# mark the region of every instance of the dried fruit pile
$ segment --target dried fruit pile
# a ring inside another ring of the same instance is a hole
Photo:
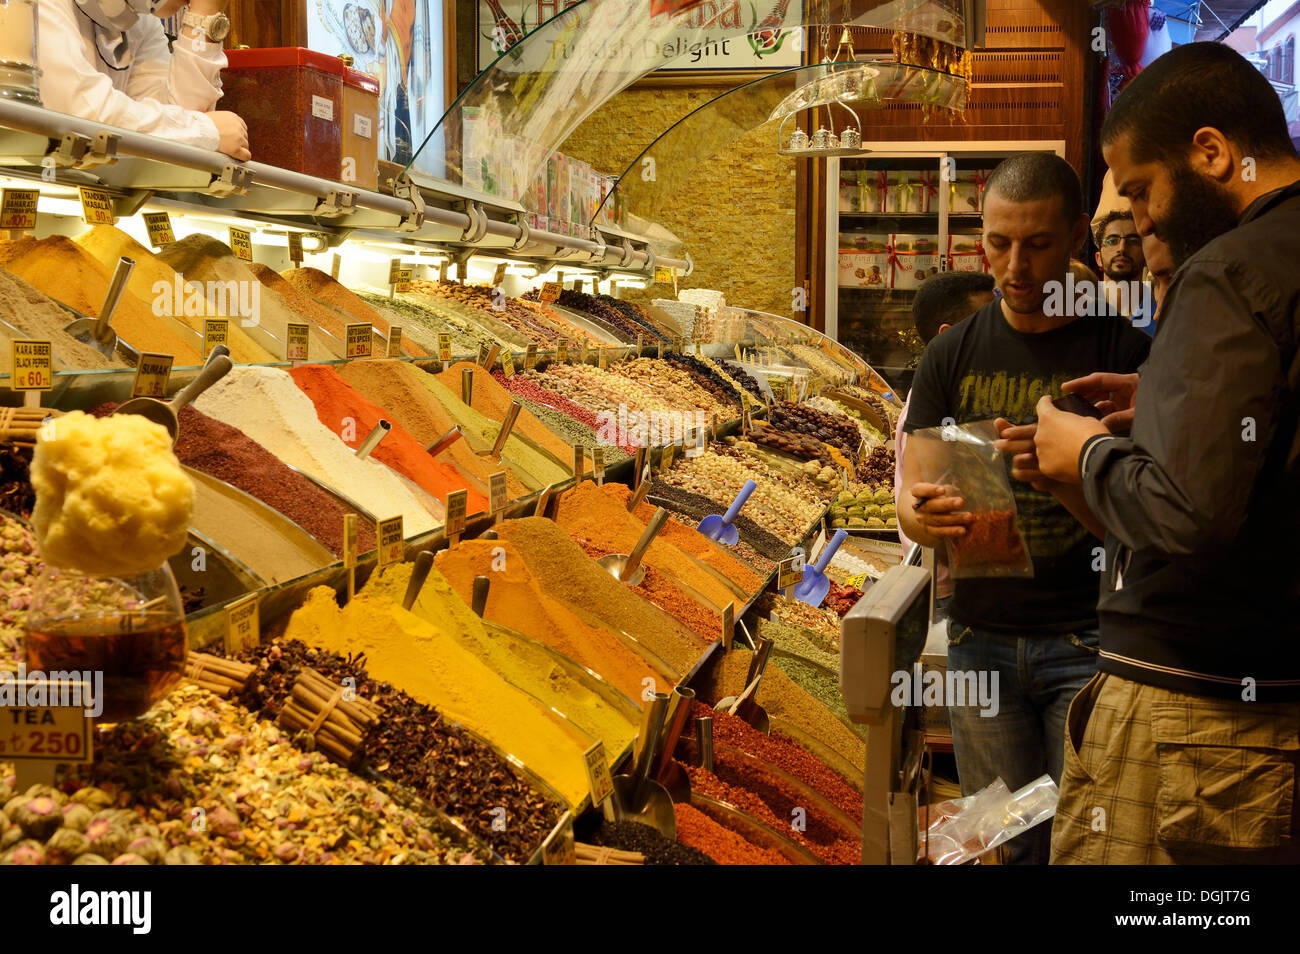
[[[778,402],[773,405],[770,416],[771,424],[776,428],[812,436],[819,441],[835,446],[849,456],[855,455],[861,442],[860,434],[856,425],[850,418],[820,410],[805,404],[795,404],[788,402]]]
[[[251,688],[240,700],[268,719],[277,717],[301,666],[309,666],[337,684],[350,677],[355,680],[357,695],[383,706],[385,715],[361,744],[363,764],[407,788],[464,825],[509,861],[526,862],[558,821],[557,808],[517,774],[509,764],[484,743],[443,720],[436,711],[387,684],[370,680],[361,660],[348,660],[336,653],[310,648],[298,641],[280,641],[243,653],[240,658],[258,666]]]
[[[0,815],[0,864],[235,864],[282,863],[471,864],[491,861],[490,853],[461,844],[442,833],[444,821],[400,806],[379,789],[316,753],[303,751],[277,728],[193,685],[183,685],[140,719],[97,731],[93,764],[75,767],[57,788],[35,786],[15,796],[12,775],[0,776],[4,810]]]

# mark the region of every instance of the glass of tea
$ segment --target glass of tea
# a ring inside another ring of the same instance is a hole
[[[102,672],[103,710],[98,723],[122,722],[140,716],[174,687],[183,673],[187,652],[185,621],[177,585],[166,563],[156,570],[127,578],[89,576],[73,570],[46,565],[33,585],[25,639],[25,663],[29,672],[79,671]]]

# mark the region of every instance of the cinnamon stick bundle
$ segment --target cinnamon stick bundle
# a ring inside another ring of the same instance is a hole
[[[185,673],[186,679],[223,698],[232,693],[243,692],[255,670],[255,666],[205,653],[189,652],[187,659]]]
[[[644,865],[644,855],[636,852],[631,852],[579,842],[575,842],[576,865]]]
[[[384,710],[376,704],[360,697],[344,698],[344,689],[310,668],[301,671],[277,720],[280,726],[291,732],[304,732],[313,737],[316,747],[333,759],[345,765],[352,763],[369,728],[377,722]]]
[[[6,407],[0,409],[0,442],[7,442],[27,446],[34,446],[42,424],[47,417],[58,416],[63,412],[46,408]]]

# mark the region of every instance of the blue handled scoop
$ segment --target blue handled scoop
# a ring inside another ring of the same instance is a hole
[[[738,541],[738,531],[732,524],[757,486],[753,480],[747,480],[737,496],[723,515],[711,515],[704,518],[698,526],[699,531],[710,539],[728,546],[734,546]]]
[[[824,574],[824,570],[848,534],[841,528],[834,535],[815,565],[804,564],[802,581],[794,586],[794,597],[816,609],[829,593],[830,581]]]

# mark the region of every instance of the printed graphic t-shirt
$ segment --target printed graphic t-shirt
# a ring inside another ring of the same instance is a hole
[[[1134,373],[1147,356],[1151,340],[1120,317],[1084,317],[1051,331],[1031,335],[1014,330],[1004,317],[997,299],[931,342],[924,353],[913,382],[906,431],[910,434],[952,420],[958,423],[1002,417],[1019,425],[1036,421],[1036,405],[1042,394],[1061,395],[1061,383],[1097,371]],[[952,618],[963,625],[1008,633],[1065,633],[1096,627],[1099,574],[1093,568],[1094,548],[1102,545],[1049,493],[1034,490],[1029,484],[1010,479],[1011,457],[1003,456],[1017,506],[1018,519],[1034,568],[1033,579],[959,578],[949,610]]]

